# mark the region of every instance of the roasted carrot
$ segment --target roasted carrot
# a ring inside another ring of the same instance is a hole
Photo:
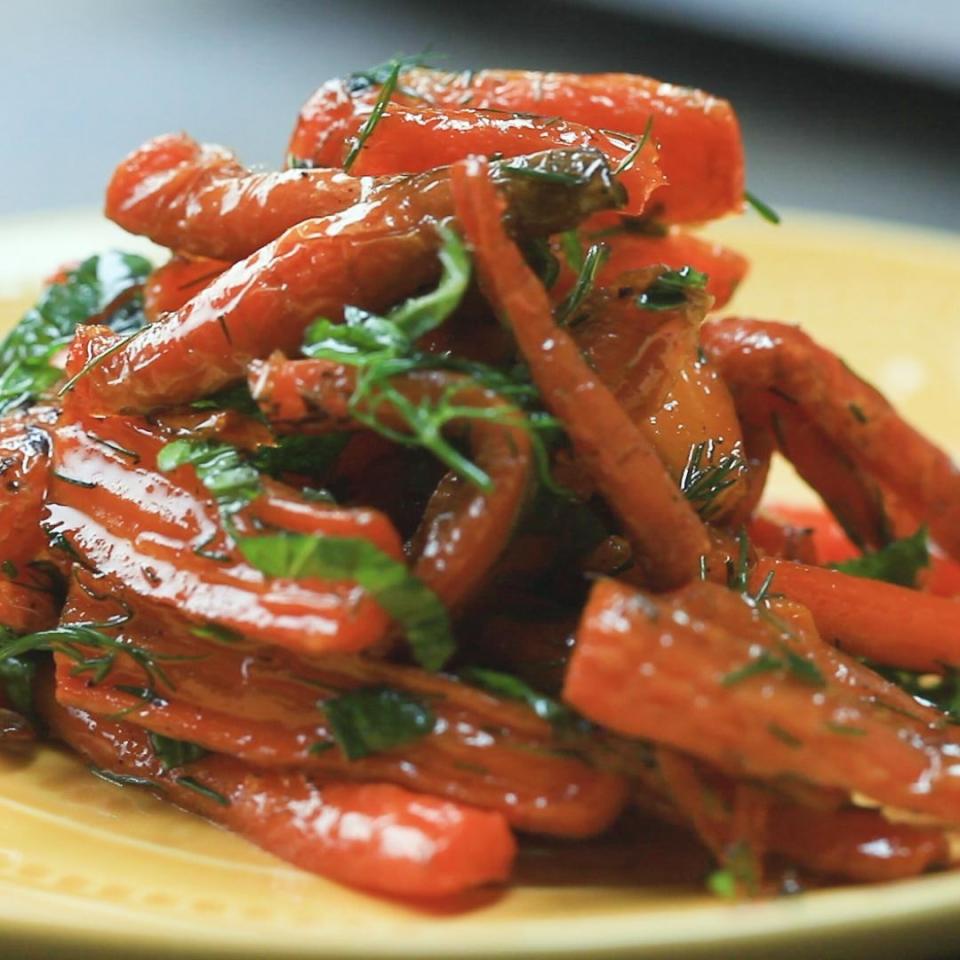
[[[366,890],[405,898],[437,898],[506,879],[515,853],[515,842],[502,816],[386,784],[319,783],[299,772],[264,771],[224,756],[210,755],[177,770],[164,770],[143,730],[129,723],[97,717],[82,710],[60,707],[49,697],[43,713],[54,734],[106,773],[136,777],[155,785],[177,805],[230,828],[266,850],[299,867]]]
[[[479,277],[500,314],[508,321],[548,408],[563,420],[578,453],[599,488],[620,515],[650,579],[662,586],[676,586],[695,575],[699,557],[708,551],[707,538],[701,522],[668,475],[649,441],[635,426],[619,404],[587,366],[570,335],[554,323],[546,293],[504,231],[501,220],[504,205],[488,175],[487,164],[471,159],[453,167],[453,183],[458,215],[475,253]]]
[[[511,158],[548,149],[579,147],[596,150],[603,154],[627,191],[626,212],[639,216],[645,209],[650,195],[666,182],[658,166],[656,150],[653,143],[636,153],[636,140],[603,130],[596,130],[563,120],[520,114],[407,104],[389,106],[356,151],[361,129],[369,117],[363,113],[355,113],[346,124],[332,129],[320,149],[308,159],[322,167],[341,167],[352,154],[349,173],[360,176],[412,173],[448,165],[471,155]]]
[[[869,687],[850,684],[850,678],[859,668],[853,661],[834,659],[834,672],[826,673],[831,661],[814,649],[823,644],[806,632],[770,626],[763,614],[723,587],[697,583],[671,596],[657,599],[606,579],[595,584],[581,622],[564,687],[564,699],[593,721],[624,734],[653,740],[709,761],[736,777],[801,777],[816,784],[863,794],[888,805],[930,814],[953,824],[960,818],[960,780],[954,776],[960,745],[948,730],[933,728],[922,714],[904,709],[896,688],[878,678]]]
[[[646,133],[660,146],[660,162],[669,185],[656,192],[653,199],[660,216],[668,222],[697,222],[712,219],[742,208],[744,158],[738,122],[729,102],[698,90],[683,88],[638,75],[546,73],[527,71],[487,70],[456,73],[414,69],[401,72],[393,101],[410,107],[426,103],[446,107],[502,110],[563,119],[600,130],[622,131],[639,139]],[[334,80],[321,87],[302,109],[288,150],[292,156],[307,159],[322,155],[330,141],[340,141],[356,115],[367,116],[382,91],[377,85]]]
[[[888,583],[853,576],[837,571],[767,558],[760,561],[753,576],[755,584],[773,572],[777,591],[802,604],[810,610],[821,634],[851,654],[867,657],[880,663],[916,670],[938,672],[946,665],[960,667],[960,606],[951,600]]]

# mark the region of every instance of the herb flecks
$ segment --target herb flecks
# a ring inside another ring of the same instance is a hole
[[[583,261],[576,281],[571,291],[556,309],[555,319],[558,325],[562,326],[570,324],[576,320],[579,309],[592,290],[599,272],[610,253],[609,248],[606,244],[596,243],[591,245],[583,257]]]
[[[436,721],[433,711],[425,703],[402,691],[385,687],[359,689],[319,703],[325,713],[337,744],[349,760],[355,760],[413,742],[427,736],[433,731]]]
[[[781,224],[781,217],[775,210],[749,191],[744,191],[744,201],[757,212],[763,219],[772,224],[777,225]]]
[[[912,535],[893,542],[875,552],[867,553],[842,563],[833,565],[833,569],[852,576],[878,580],[910,588],[916,587],[920,573],[930,565],[929,541],[927,528],[922,526]]]
[[[680,487],[685,497],[705,519],[715,514],[719,506],[717,500],[721,493],[735,484],[743,471],[745,464],[738,451],[732,451],[714,460],[716,445],[713,440],[696,443],[692,445],[686,464],[680,478]]]
[[[690,291],[704,289],[708,280],[708,275],[689,266],[685,266],[675,270],[667,270],[660,274],[636,299],[636,304],[644,310],[660,312],[677,309],[685,305]]]
[[[51,285],[8,335],[0,347],[0,413],[23,405],[48,392],[62,378],[62,371],[52,363],[54,356],[69,344],[77,328],[94,320],[107,325],[119,333],[127,333],[143,324],[142,299],[139,289],[152,267],[146,259],[132,254],[109,252],[89,258],[68,272],[64,279]]]
[[[449,615],[446,608],[437,596],[399,560],[395,560],[368,541],[359,538],[331,537],[283,532],[268,535],[237,537],[237,546],[250,564],[268,575],[295,579],[306,577],[354,582],[360,585],[402,628],[418,662],[427,669],[438,670],[454,652],[454,644]]]
[[[381,90],[374,107],[356,135],[344,161],[343,168],[345,172],[349,173],[361,151],[381,119],[392,96],[396,89],[403,63],[399,60],[393,60],[389,72],[383,82]]]

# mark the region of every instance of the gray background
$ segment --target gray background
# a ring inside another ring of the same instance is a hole
[[[41,0],[28,4],[0,0],[0,132],[0,213],[97,205],[111,168],[125,152],[156,133],[184,128],[199,139],[227,143],[249,164],[278,164],[298,106],[323,79],[433,44],[453,67],[487,65],[646,72],[672,81],[700,85],[735,101],[748,145],[750,189],[772,203],[954,228],[960,206],[960,54],[953,39],[960,30],[960,0],[875,0],[728,0],[599,0],[581,5],[547,0],[473,2],[254,0],[170,0],[146,4],[124,0]],[[923,29],[904,34],[901,17],[886,25],[886,46],[877,40],[888,7],[911,11],[906,21]]]

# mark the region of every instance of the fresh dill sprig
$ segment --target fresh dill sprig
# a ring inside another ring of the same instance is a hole
[[[370,114],[360,129],[344,161],[343,168],[345,172],[349,173],[360,152],[378,124],[397,86],[399,75],[403,65],[400,60],[394,60],[390,70],[384,81],[379,95]]]
[[[643,133],[636,141],[634,146],[613,172],[615,175],[619,175],[630,169],[634,164],[639,154],[649,139],[652,130],[653,122],[652,114],[647,121]]]
[[[744,199],[763,219],[772,224],[777,225],[781,224],[781,217],[775,210],[749,191],[744,191]]]
[[[558,326],[566,326],[577,319],[577,314],[584,301],[588,297],[592,290],[599,272],[610,253],[609,247],[602,243],[594,243],[589,248],[583,258],[579,274],[574,286],[568,295],[556,308],[555,317]]]
[[[664,311],[676,309],[685,305],[688,291],[705,288],[709,276],[689,266],[685,266],[675,270],[667,270],[660,274],[636,299],[637,306],[649,311]]]
[[[745,465],[741,456],[736,452],[731,452],[720,457],[716,462],[712,462],[716,443],[712,440],[695,443],[691,447],[686,464],[681,474],[679,485],[686,499],[691,503],[705,520],[715,513],[718,507],[717,499],[722,492],[736,483]],[[707,462],[703,463],[706,455]]]
[[[74,661],[73,675],[90,675],[92,684],[102,683],[115,668],[119,657],[124,656],[133,661],[145,674],[151,689],[160,684],[172,689],[173,685],[160,662],[183,662],[199,658],[191,656],[181,656],[155,653],[137,645],[108,635],[101,629],[117,627],[129,617],[125,615],[102,623],[86,623],[66,624],[48,630],[17,636],[7,629],[0,627],[0,663],[36,651],[59,653]],[[91,655],[90,648],[99,652]]]
[[[557,429],[557,422],[548,416],[525,412],[520,406],[536,401],[538,394],[524,371],[503,372],[482,364],[418,350],[415,341],[444,322],[457,307],[470,281],[471,260],[460,238],[445,226],[439,228],[443,241],[439,254],[443,269],[440,283],[434,291],[407,301],[383,317],[348,306],[343,324],[320,319],[309,328],[303,349],[304,355],[330,360],[357,368],[356,383],[348,404],[353,418],[397,444],[426,449],[452,470],[482,490],[493,488],[489,475],[445,438],[444,429],[455,420],[482,420],[522,429],[530,434],[539,466],[545,462],[543,434]],[[412,401],[395,384],[396,378],[425,369],[459,372],[511,402],[511,406],[473,406],[457,402],[463,386],[454,383],[439,396]],[[400,420],[405,429],[398,429],[388,423],[384,409]]]

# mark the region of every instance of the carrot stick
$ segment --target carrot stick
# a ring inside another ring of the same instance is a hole
[[[498,311],[509,323],[548,408],[563,421],[576,450],[602,493],[620,516],[651,581],[663,587],[680,585],[695,575],[699,557],[709,551],[707,533],[696,514],[667,473],[650,441],[640,432],[610,392],[590,370],[572,338],[555,324],[545,291],[502,228],[503,203],[489,178],[485,162],[474,159],[453,166],[452,179],[458,216],[474,250],[479,276]]]
[[[855,656],[864,656],[883,664],[921,671],[940,672],[945,665],[960,666],[960,603],[895,585],[807,565],[766,558],[760,560],[751,581],[758,585],[770,572],[774,574],[774,589],[809,608],[822,636]]]
[[[580,74],[506,70],[489,70],[454,73],[421,69],[402,71],[393,101],[410,107],[425,102],[442,106],[501,110],[557,117],[593,128],[620,131],[641,138],[649,128],[650,138],[659,144],[661,165],[669,183],[652,197],[660,217],[668,222],[701,222],[741,209],[744,186],[743,146],[735,113],[728,102],[698,90],[680,87],[647,77],[624,74]],[[321,87],[302,109],[288,152],[304,159],[323,155],[328,141],[338,139],[355,114],[368,115],[382,90],[375,84],[365,86],[336,79]]]
[[[620,733],[652,740],[708,760],[735,777],[800,777],[816,784],[864,794],[884,804],[930,814],[950,823],[960,823],[960,779],[956,775],[960,746],[948,729],[929,724],[928,714],[901,709],[902,698],[882,696],[885,684],[879,677],[869,686],[851,682],[851,671],[864,670],[853,661],[838,657],[829,673],[830,658],[813,653],[819,643],[793,626],[773,628],[764,616],[729,591],[710,583],[695,584],[673,595],[657,599],[609,580],[596,583],[583,616],[564,688],[564,699],[592,720]]]
[[[387,784],[322,783],[296,772],[262,771],[229,757],[209,755],[172,771],[163,769],[144,731],[131,724],[97,717],[82,710],[59,707],[48,694],[43,711],[53,733],[101,769],[114,774],[137,777],[156,785],[176,804],[224,826],[296,866],[344,884],[392,896],[434,899],[507,879],[517,847],[503,816]]]

